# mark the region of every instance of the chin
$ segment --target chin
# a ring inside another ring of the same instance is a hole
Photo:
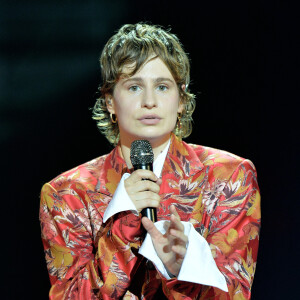
[[[160,141],[164,142],[170,138],[171,132],[168,132],[164,134],[160,133],[162,132],[158,133],[145,132],[138,136],[139,139],[144,139],[149,140],[150,144],[152,142],[150,141],[156,142],[162,140]]]
[[[149,128],[143,128],[139,130],[135,130],[134,132],[129,132],[128,130],[127,134],[124,130],[123,134],[121,132],[121,140],[123,135],[123,144],[124,143],[130,143],[135,140],[140,140],[144,139],[149,141],[152,145],[157,144],[155,145],[160,144],[166,142],[170,137],[172,131],[169,131],[165,129],[151,127],[153,128],[147,127]]]

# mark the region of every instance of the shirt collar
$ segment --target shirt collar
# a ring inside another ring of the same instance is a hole
[[[153,171],[157,177],[160,177],[163,167],[168,151],[171,141],[171,139],[169,139],[168,143],[164,149],[158,156],[155,160],[153,164]]]

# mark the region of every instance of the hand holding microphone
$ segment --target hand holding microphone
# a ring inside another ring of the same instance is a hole
[[[131,153],[130,155],[132,164],[135,170],[130,177],[126,179],[124,183],[126,191],[136,207],[137,211],[142,213],[142,215],[147,217],[153,222],[157,222],[156,212],[156,208],[158,208],[160,203],[160,198],[159,193],[161,181],[152,171],[153,159],[153,152],[151,146],[149,142],[145,140],[137,140],[132,143],[131,148]]]

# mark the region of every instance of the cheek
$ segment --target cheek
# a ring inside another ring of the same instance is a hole
[[[172,120],[172,124],[175,128],[175,126],[177,122],[177,115],[178,115],[176,110],[176,114],[175,112],[173,119]]]
[[[129,120],[132,115],[133,115],[134,111],[134,106],[131,104],[127,103],[127,104],[123,102],[123,103],[115,106],[115,108],[116,114],[119,120]]]
[[[180,104],[179,99],[175,98],[174,100],[174,98],[169,101],[165,102],[166,108],[170,114],[175,115],[177,116],[180,106]]]
[[[174,102],[173,103],[169,103],[168,107],[167,105],[165,110],[167,115],[168,121],[169,126],[171,126],[175,127],[177,121],[178,113],[178,104]]]

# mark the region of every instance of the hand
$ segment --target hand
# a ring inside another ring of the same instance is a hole
[[[188,241],[188,237],[184,233],[184,225],[182,224],[179,216],[174,205],[171,205],[170,208],[171,216],[170,221],[165,222],[166,233],[164,235],[159,232],[155,226],[152,221],[145,217],[142,218],[142,223],[144,227],[150,235],[152,239],[153,244],[158,256],[161,260],[169,273],[173,274],[174,276],[178,276],[182,263],[186,253],[186,245]]]
[[[124,181],[124,185],[128,195],[131,199],[139,213],[146,207],[151,207],[158,208],[160,203],[161,198],[158,194],[160,190],[161,179],[156,176],[152,171],[140,169],[135,171]]]

